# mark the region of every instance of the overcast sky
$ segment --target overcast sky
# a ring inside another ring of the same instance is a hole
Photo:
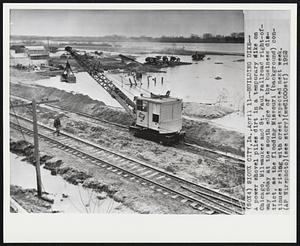
[[[189,36],[193,33],[199,35],[207,33],[226,35],[235,32],[243,32],[243,26],[244,24],[242,11],[227,11],[179,10],[109,10],[11,10],[11,35],[29,35],[52,36],[102,36],[115,34],[128,36],[139,36],[143,35],[155,37],[164,35],[177,36]]]

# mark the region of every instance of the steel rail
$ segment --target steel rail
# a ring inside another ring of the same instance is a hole
[[[98,162],[102,164],[103,165],[100,165],[93,163],[94,165],[106,167],[108,165],[115,168],[116,169],[132,176],[133,177],[140,179],[155,186],[159,187],[164,190],[170,192],[171,194],[175,194],[181,197],[182,198],[188,199],[188,201],[195,202],[213,211],[226,214],[231,214],[230,212],[226,211],[226,208],[223,210],[220,205],[219,208],[217,208],[211,205],[208,205],[206,199],[201,199],[206,201],[206,203],[202,201],[177,191],[171,188],[167,187],[149,179],[143,177],[116,165],[93,156],[87,153],[70,146],[69,146],[58,141],[50,138],[40,133],[39,132],[39,136],[48,142],[51,142],[56,144],[57,145],[67,148],[71,150],[72,154],[82,158],[86,160],[86,157],[90,159]],[[10,123],[16,128],[23,128],[23,130],[27,131],[28,135],[28,132],[33,133],[33,131],[23,126],[20,126],[12,122]]]
[[[73,110],[68,109],[51,104],[47,104],[48,107],[52,107],[63,111],[72,113],[80,115],[87,118],[92,119],[96,121],[102,122],[116,126],[124,129],[128,129],[129,126],[120,124],[106,120],[98,118],[92,115],[80,112]],[[240,161],[243,163],[245,162],[245,159],[239,156],[231,154],[232,153],[226,153],[222,151],[216,150],[211,149],[194,144],[193,144],[185,142],[183,144],[186,146],[190,148],[197,149],[224,156],[227,158]],[[19,96],[11,95],[14,97],[18,99],[18,98],[22,100],[29,101],[28,99]]]
[[[206,197],[202,197],[198,194],[201,198],[201,200],[195,198],[173,189],[165,186],[154,181],[132,172],[116,165],[93,156],[85,152],[56,140],[55,140],[44,135],[40,133],[39,134],[40,136],[48,141],[54,143],[63,147],[67,147],[70,151],[71,149],[72,154],[76,153],[75,155],[79,157],[85,157],[84,159],[88,158],[95,161],[95,160],[103,164],[112,166],[116,169],[128,174],[132,176],[140,179],[149,183],[157,186],[167,191],[177,195],[188,200],[190,202],[197,203],[213,211],[226,214],[239,213],[235,210],[233,211],[226,206],[219,204],[217,204]],[[22,126],[26,130],[30,132],[32,132],[32,130]],[[17,127],[21,127],[12,122],[11,123]],[[97,146],[93,146],[97,148],[99,147]]]
[[[219,199],[226,200],[228,204],[229,203],[241,208],[242,211],[245,206],[245,202],[231,196],[227,195],[206,187],[187,180],[156,167],[154,167],[139,160],[124,155],[103,147],[95,144],[87,140],[84,140],[72,135],[61,132],[61,134],[69,138],[71,138],[77,141],[95,148],[100,149],[104,151],[132,162],[138,163],[140,165],[149,169],[159,172],[172,178],[182,183],[184,183],[192,186],[192,187],[200,189],[201,191],[207,195],[217,197],[215,198],[221,200]],[[21,119],[31,123],[32,122],[31,120],[21,116],[17,116]],[[47,126],[40,124],[38,125],[51,131],[54,130]]]

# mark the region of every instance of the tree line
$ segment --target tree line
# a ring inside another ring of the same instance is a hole
[[[181,43],[216,43],[214,42],[221,43],[244,43],[244,32],[235,32],[228,35],[214,35],[210,33],[205,33],[202,35],[192,34],[188,37],[180,36],[170,36],[152,37],[148,36],[130,37],[119,35],[112,35],[96,37],[96,36],[92,37],[74,36],[40,36],[11,36],[11,40],[27,40],[33,42],[36,40],[68,41],[87,42],[117,42],[115,41],[122,42],[128,42],[132,41],[141,42],[158,42]]]

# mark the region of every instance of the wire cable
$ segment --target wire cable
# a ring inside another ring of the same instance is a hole
[[[10,98],[10,103],[12,107],[13,113],[16,119],[17,123],[19,127],[19,129],[18,129],[21,133],[24,140],[25,141],[27,141],[23,132],[22,129],[21,125],[17,117],[17,115],[13,106],[11,99]]]

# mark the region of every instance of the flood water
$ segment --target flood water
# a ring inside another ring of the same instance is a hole
[[[209,103],[217,103],[221,97],[226,98],[227,104],[231,104],[234,107],[239,107],[244,98],[244,62],[233,62],[242,57],[236,56],[208,56],[212,59],[192,63],[192,64],[161,69],[167,73],[152,73],[144,74],[141,81],[134,81],[133,76],[121,74],[108,74],[107,76],[131,98],[142,93],[148,96],[150,92],[157,94],[165,94],[169,89],[171,92],[171,96],[181,98],[186,102]],[[120,106],[111,96],[86,73],[76,73],[77,80],[76,84],[71,84],[60,82],[59,76],[48,79],[36,81],[35,83],[77,93],[88,95],[94,99],[102,101],[111,106]],[[190,56],[180,56],[181,61],[192,62]],[[144,60],[145,56],[140,56],[137,60]]]
[[[50,171],[41,167],[42,187],[43,191],[50,193],[48,196],[54,200],[54,204],[52,206],[52,210],[59,211],[65,213],[129,213],[131,214],[135,212],[110,198],[100,199],[96,197],[100,194],[90,189],[84,188],[80,185],[74,185],[67,182],[59,175],[55,176],[51,175]],[[36,175],[34,166],[21,160],[23,158],[11,153],[10,156],[10,175],[11,173],[10,182],[11,184],[20,186],[24,189],[36,188]],[[68,196],[64,199],[63,194]]]
[[[116,48],[123,48],[135,50],[138,52],[151,52],[160,51],[166,49],[182,49],[196,51],[227,52],[233,52],[244,53],[244,43],[179,43],[157,42],[115,42],[91,42],[95,45],[100,45],[99,50],[101,50],[101,44],[105,43],[110,45]],[[56,41],[56,42],[52,41],[51,43],[58,45],[60,42]],[[47,43],[47,39],[43,42]],[[90,49],[93,49],[92,45]],[[79,43],[81,42],[76,42]]]
[[[182,98],[184,102],[208,103],[213,104],[217,103],[221,105],[228,106],[235,110],[239,110],[243,107],[245,86],[244,79],[244,65],[243,56],[217,55],[207,55],[203,61],[192,61],[191,56],[179,56],[182,62],[191,62],[192,64],[160,69],[166,73],[148,73],[143,75],[141,80],[136,80],[132,75],[126,74],[106,74],[128,97],[132,99],[136,96],[142,94],[148,96],[151,92],[155,94],[164,94],[170,90],[172,97]],[[98,83],[86,73],[76,73],[77,80],[76,84],[69,84],[61,82],[59,76],[34,82],[44,86],[55,87],[69,92],[78,93],[90,96],[93,99],[103,101],[105,104],[116,107],[121,107]],[[159,43],[158,47],[152,43],[140,42],[137,47],[145,46],[148,51],[153,47],[160,48],[177,48],[183,45],[188,49],[201,50],[201,46],[204,50],[219,51],[226,51],[239,52],[243,50],[243,44],[181,44]],[[245,120],[243,115],[236,115],[219,121],[220,124],[231,125],[236,120],[240,122]],[[144,62],[147,56],[163,55],[165,54],[153,54],[144,55],[137,55],[137,61]],[[128,42],[129,43],[119,42],[124,46],[137,45],[136,43]]]
[[[110,44],[114,46],[120,46],[126,48],[138,48],[139,50],[148,51],[148,52],[152,51],[168,49],[182,49],[196,51],[204,51],[227,52],[236,52],[243,53],[244,51],[244,44],[242,43],[184,43],[152,42],[137,42],[139,43],[133,42],[111,42]]]

